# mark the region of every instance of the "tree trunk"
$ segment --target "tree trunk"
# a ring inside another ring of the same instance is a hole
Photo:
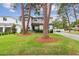
[[[44,14],[44,18],[43,31],[44,37],[48,37],[48,33],[49,27],[48,29],[49,23],[50,16],[51,8],[51,4],[44,4],[43,8]]]
[[[65,31],[65,29],[64,20],[62,16],[63,27]]]
[[[29,13],[27,23],[26,30],[26,34],[28,32],[28,28],[30,19],[31,8],[31,4],[29,2],[28,6],[29,10]]]
[[[23,34],[25,34],[25,24],[24,13],[24,5],[25,4],[21,3],[21,18],[22,24]]]
[[[68,21],[69,27],[68,25],[69,33],[71,31],[70,20],[69,19],[68,12],[65,10],[66,15],[68,19]]]
[[[72,4],[72,9],[73,7],[74,14],[76,21],[76,26],[77,24],[77,18],[76,11],[74,5],[76,4]]]

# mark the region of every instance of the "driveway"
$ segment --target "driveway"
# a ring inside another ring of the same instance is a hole
[[[79,35],[67,33],[65,32],[55,32],[56,34],[60,34],[66,37],[74,39],[79,41]]]

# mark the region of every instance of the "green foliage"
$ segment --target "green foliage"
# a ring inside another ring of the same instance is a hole
[[[63,26],[64,30],[67,30],[68,29],[67,22],[67,18],[63,16],[62,19]]]
[[[76,23],[76,21],[75,21],[71,23],[71,27],[75,27]],[[79,20],[77,20],[77,24],[79,24]]]
[[[38,15],[39,17],[40,13],[40,10],[36,9],[35,11],[35,15]]]
[[[63,25],[62,21],[61,21],[57,19],[54,21],[53,22],[54,27],[55,27],[59,29],[63,29]]]
[[[70,15],[69,17],[70,9],[70,4],[66,4],[62,3],[59,8],[58,12],[59,16],[63,19],[63,25],[64,29],[69,29],[71,28],[70,25],[70,17],[69,19]],[[68,28],[67,27],[67,22],[66,22],[67,20],[69,25]],[[65,23],[66,25],[64,25]]]
[[[1,31],[0,36],[11,34],[14,34],[11,32],[2,32]]]
[[[75,27],[76,23],[77,22],[72,22],[71,25],[71,27]]]
[[[12,26],[12,33],[16,33],[16,25],[14,23]]]
[[[31,5],[31,9],[35,11],[35,13],[34,14],[39,16],[40,15],[41,7],[42,4],[40,3],[32,3]]]

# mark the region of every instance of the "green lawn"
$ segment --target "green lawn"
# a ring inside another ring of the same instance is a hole
[[[79,42],[72,39],[67,38],[63,36],[56,34],[49,34],[50,37],[53,37],[58,39],[58,41],[57,42],[49,43],[41,43],[36,40],[38,38],[42,36],[42,34],[41,33],[38,33],[34,34],[31,36],[24,37],[11,34],[11,35],[0,36],[0,54],[3,55],[19,55],[17,54],[22,55],[27,55],[25,54],[30,55],[28,54],[33,55],[42,55],[40,54],[45,55],[49,55],[47,54],[54,55],[64,55],[75,54],[79,54]]]
[[[70,32],[71,34],[75,34],[79,35],[79,31],[74,31],[76,32]]]

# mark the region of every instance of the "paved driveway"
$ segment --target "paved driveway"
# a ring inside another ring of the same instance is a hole
[[[65,32],[55,32],[56,34],[60,34],[66,37],[74,39],[79,41],[79,35],[67,33]]]

